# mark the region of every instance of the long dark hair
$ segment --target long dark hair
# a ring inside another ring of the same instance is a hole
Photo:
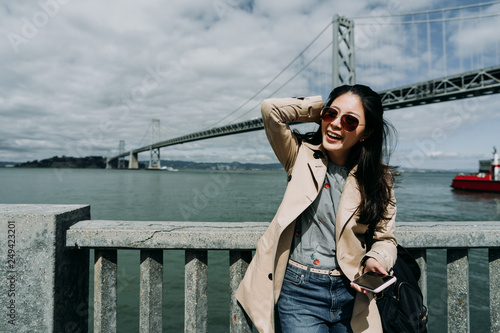
[[[360,98],[364,111],[366,123],[365,131],[370,134],[363,142],[359,142],[350,149],[346,167],[351,168],[357,164],[355,175],[361,195],[361,202],[359,208],[359,223],[368,224],[374,226],[381,221],[385,221],[391,218],[387,213],[387,206],[396,204],[391,200],[391,192],[394,182],[394,167],[389,167],[389,160],[391,149],[388,148],[388,140],[396,135],[395,128],[384,119],[381,97],[369,87],[364,85],[358,84],[354,85],[342,85],[332,90],[324,107],[330,106],[335,99],[343,94],[350,93],[354,94]],[[322,142],[321,125],[318,131],[299,135],[301,140],[317,145]]]

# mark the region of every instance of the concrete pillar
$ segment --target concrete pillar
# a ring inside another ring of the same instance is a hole
[[[2,261],[0,268],[0,302],[5,314],[0,322],[0,332],[87,332],[88,328],[89,257],[89,250],[66,248],[66,230],[78,221],[90,219],[90,206],[72,205],[2,205],[0,207],[0,249]]]
[[[130,151],[129,158],[129,163],[128,168],[131,169],[137,169],[139,168],[138,159],[138,153],[133,153],[135,152]]]
[[[230,251],[230,319],[229,317],[230,325],[230,332],[239,333],[251,333],[253,324],[252,323],[238,304],[236,298],[236,292],[252,259],[252,251],[248,250],[249,251]]]
[[[490,291],[490,332],[500,332],[500,297],[498,291],[500,288],[500,248],[489,248],[489,279],[490,283],[489,287]]]
[[[141,250],[140,259],[140,312],[139,317],[140,333],[145,332],[161,332],[163,323],[162,319],[163,289],[163,249],[151,250]]]
[[[208,256],[206,250],[185,250],[185,304],[184,333],[206,333],[208,328],[208,301],[207,297],[208,283]]]
[[[455,333],[466,333],[470,332],[470,328],[469,275],[469,265],[468,248],[455,248],[447,250],[447,281],[448,299],[447,303],[448,311],[448,331]]]

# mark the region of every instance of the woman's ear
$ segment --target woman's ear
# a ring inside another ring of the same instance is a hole
[[[363,136],[360,141],[363,142],[365,140],[372,134],[373,130],[372,128],[371,130],[367,131],[364,132]]]

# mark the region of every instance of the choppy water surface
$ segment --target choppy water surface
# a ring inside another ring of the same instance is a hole
[[[230,221],[270,221],[280,203],[286,184],[285,174],[281,171],[212,171],[186,171],[170,172],[160,171],[49,169],[0,169],[0,203],[49,204],[91,204],[92,219],[120,220],[195,221],[225,222]],[[456,192],[449,187],[455,173],[439,172],[404,172],[396,189],[398,212],[398,221],[412,222],[429,221],[500,221],[500,194]],[[119,254],[118,284],[119,292],[118,332],[138,332],[139,276],[139,252],[123,250]],[[184,256],[182,251],[166,251],[164,271],[164,326],[166,331],[181,332],[183,327],[184,287]],[[209,332],[228,332],[229,318],[227,308],[229,303],[228,280],[228,254],[215,251],[209,253]],[[470,261],[471,267],[470,286],[471,320],[472,332],[489,332],[487,250],[471,250]],[[446,253],[442,250],[431,250],[428,256],[429,276],[430,331],[437,332],[446,331]]]

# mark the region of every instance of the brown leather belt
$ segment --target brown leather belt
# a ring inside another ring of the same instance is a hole
[[[310,272],[315,273],[327,275],[331,276],[335,276],[340,277],[338,276],[343,276],[343,273],[339,270],[335,269],[331,270],[327,270],[312,268],[312,266],[309,270]],[[304,270],[308,270],[308,266],[298,263],[290,259],[289,259],[288,263],[294,266]]]

